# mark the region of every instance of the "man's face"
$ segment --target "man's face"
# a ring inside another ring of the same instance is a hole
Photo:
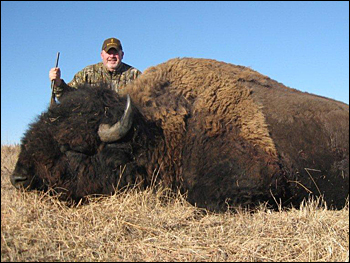
[[[101,58],[105,67],[110,71],[113,71],[117,69],[121,63],[124,53],[122,50],[117,51],[116,49],[112,48],[107,51],[102,50],[101,53]]]

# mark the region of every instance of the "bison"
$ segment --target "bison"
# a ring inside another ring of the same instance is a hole
[[[221,210],[233,205],[254,206],[262,202],[277,203],[284,205],[297,205],[308,196],[321,196],[329,207],[340,208],[344,206],[349,193],[349,106],[341,102],[289,88],[249,68],[209,59],[175,58],[148,69],[136,80],[125,87],[119,94],[105,87],[83,87],[62,97],[60,103],[43,113],[30,126],[21,140],[21,151],[11,181],[16,188],[37,189],[45,191],[50,189],[57,192],[62,200],[79,201],[89,195],[98,194],[107,195],[131,185],[145,187],[157,183],[185,193],[189,202],[211,210]]]

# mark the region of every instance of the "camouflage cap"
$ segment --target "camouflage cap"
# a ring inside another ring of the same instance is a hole
[[[122,46],[120,40],[119,40],[115,38],[109,38],[107,39],[103,42],[102,49],[103,50],[107,52],[108,52],[109,49],[114,48],[119,51],[120,50],[122,50]]]

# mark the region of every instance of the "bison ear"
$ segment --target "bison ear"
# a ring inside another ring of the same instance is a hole
[[[98,134],[102,142],[113,142],[118,140],[124,137],[132,126],[132,118],[133,113],[131,104],[131,100],[129,94],[127,94],[127,102],[126,107],[124,111],[124,113],[120,121],[119,121],[113,125],[112,126],[108,124],[100,124],[98,131]]]

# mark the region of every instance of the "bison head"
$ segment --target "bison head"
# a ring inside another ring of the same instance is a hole
[[[59,103],[39,116],[37,120],[31,124],[21,142],[21,151],[14,171],[11,177],[11,183],[17,188],[37,189],[42,190],[52,189],[56,192],[61,194],[61,198],[77,200],[91,194],[110,194],[118,187],[122,187],[132,183],[142,182],[144,172],[138,163],[143,161],[141,157],[136,160],[135,155],[143,155],[142,146],[148,143],[143,141],[145,137],[137,133],[146,131],[140,126],[140,118],[137,109],[133,109],[129,96],[123,98],[113,91],[104,87],[99,88],[93,87],[81,87],[77,91],[71,92],[63,97]]]

